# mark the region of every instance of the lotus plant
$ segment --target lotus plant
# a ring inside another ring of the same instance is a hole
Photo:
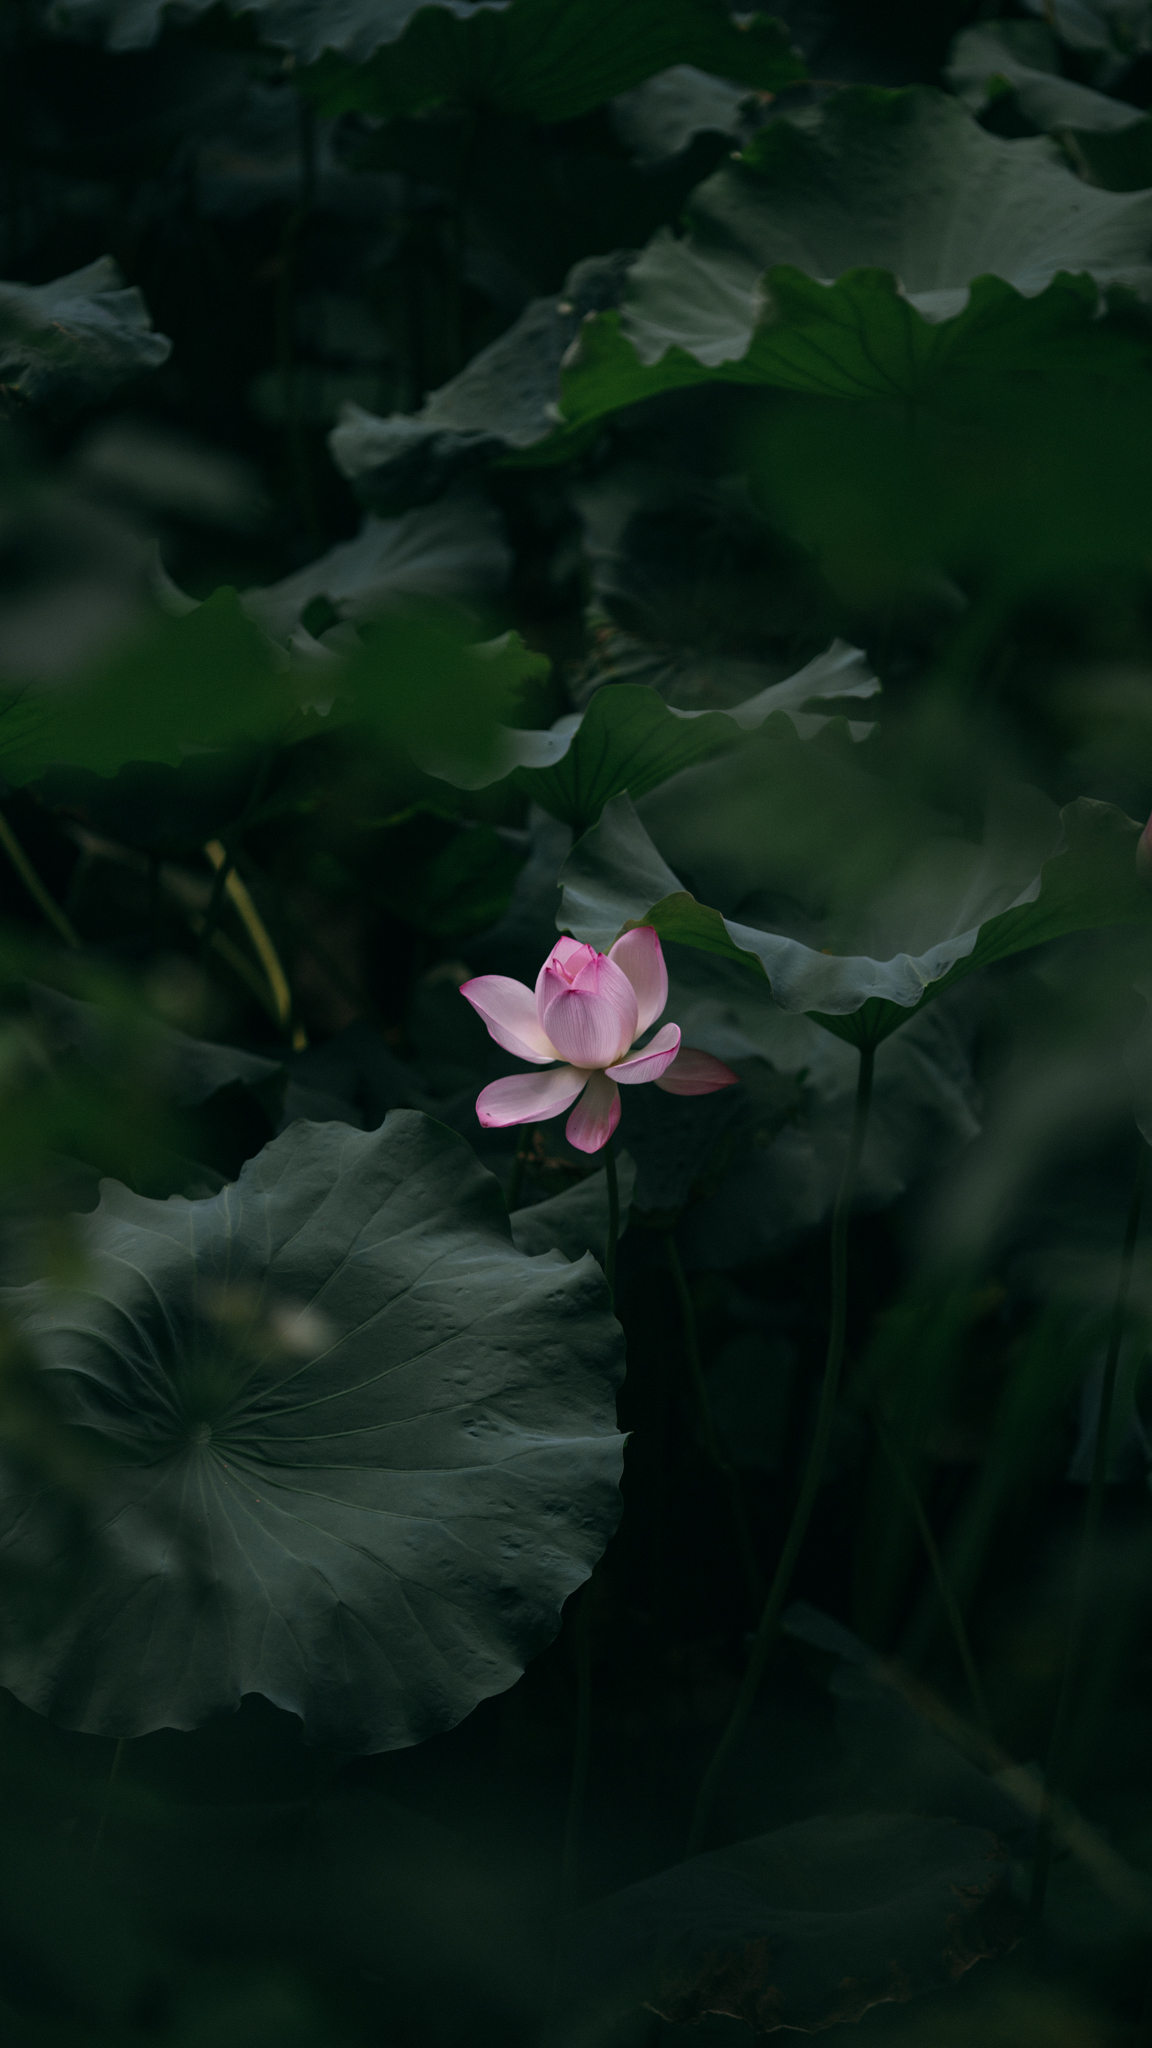
[[[592,1154],[605,1146],[620,1120],[619,1086],[651,1083],[674,1095],[704,1095],[735,1083],[739,1077],[711,1054],[682,1047],[680,1026],[666,1022],[641,1050],[633,1050],[638,1039],[660,1018],[668,999],[668,976],[656,929],[643,925],[626,932],[605,952],[563,936],[545,960],[533,990],[509,977],[488,974],[468,981],[461,990],[500,1047],[546,1071],[502,1078],[482,1089],[476,1105],[479,1122],[488,1129],[539,1121],[573,1109],[565,1128],[573,1147]]]

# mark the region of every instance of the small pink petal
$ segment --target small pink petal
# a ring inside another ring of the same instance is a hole
[[[657,1081],[671,1067],[679,1051],[681,1037],[680,1026],[670,1022],[657,1032],[646,1048],[620,1063],[615,1064],[606,1070],[610,1077],[621,1084],[633,1084]]]
[[[583,1068],[604,1068],[624,1056],[637,1034],[637,999],[630,980],[607,956],[596,954],[582,966],[572,986],[548,969],[539,1012],[543,1028],[563,1059]]]
[[[474,978],[461,986],[460,992],[483,1019],[493,1039],[506,1050],[519,1057],[538,1064],[556,1060],[558,1055],[540,1026],[534,995],[525,985],[505,976],[489,975]]]
[[[645,1031],[663,1012],[668,1000],[668,978],[660,940],[654,928],[643,926],[626,932],[611,948],[608,956],[627,976],[636,994],[638,1006],[638,1033]]]
[[[708,1094],[730,1085],[738,1085],[739,1078],[722,1062],[705,1052],[690,1048],[682,1048],[667,1070],[655,1083],[659,1088],[674,1095],[691,1096]]]
[[[604,1072],[594,1072],[590,1076],[582,1097],[566,1123],[566,1136],[573,1146],[585,1152],[599,1151],[610,1138],[620,1119],[620,1100],[617,1086]]]
[[[479,1122],[484,1128],[498,1128],[527,1122],[544,1121],[567,1110],[585,1087],[589,1075],[568,1065],[540,1073],[517,1075],[497,1080],[483,1089],[477,1099],[476,1111]]]
[[[535,986],[535,996],[538,1018],[542,1021],[543,1003],[546,989],[553,992],[558,984],[570,985],[580,970],[598,957],[595,948],[565,935],[559,939],[540,969]]]

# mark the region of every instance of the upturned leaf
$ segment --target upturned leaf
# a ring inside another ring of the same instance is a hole
[[[147,306],[139,289],[125,286],[118,265],[108,256],[41,287],[0,281],[0,383],[33,404],[74,406],[103,397],[132,376],[161,365],[171,353],[172,342],[153,330]]]
[[[293,1124],[213,1200],[148,1202],[109,1182],[88,1228],[90,1286],[76,1293],[39,1285],[8,1293],[9,1310],[36,1343],[67,1419],[116,1450],[96,1515],[97,1533],[73,1611],[36,1650],[6,1649],[2,1680],[26,1704],[71,1728],[120,1736],[198,1724],[257,1691],[302,1718],[308,1739],[348,1753],[403,1747],[458,1722],[480,1700],[507,1687],[557,1630],[562,1600],[586,1578],[618,1520],[622,1440],[613,1421],[621,1342],[596,1262],[525,1257],[513,1248],[501,1191],[463,1141],[418,1112],[397,1112],[371,1135],[337,1124]],[[0,1555],[19,1562],[52,1504],[16,1487],[5,1504]]]
[[[513,0],[504,11],[477,8],[462,19],[440,7],[416,11],[402,38],[359,68],[335,56],[324,57],[302,81],[329,115],[355,110],[386,116],[406,113],[446,101],[481,102],[501,111],[552,123],[574,118],[672,65],[687,64],[771,92],[804,78],[804,66],[781,24],[759,13],[735,21],[725,6],[706,0],[633,0],[623,9],[598,0]]]
[[[1135,849],[1140,827],[1112,805],[1081,798],[1060,813],[1062,842],[1027,878],[1028,848],[1050,837],[1042,811],[1000,830],[983,851],[956,840],[927,846],[902,877],[898,872],[874,928],[882,942],[873,954],[834,952],[724,916],[679,886],[625,794],[607,805],[599,823],[578,842],[561,871],[560,927],[605,951],[623,928],[650,923],[662,938],[742,962],[769,982],[774,1002],[784,1011],[804,1011],[833,1033],[857,1045],[877,1045],[930,1000],[979,968],[1073,932],[1125,924],[1152,925],[1152,899],[1135,876]],[[913,937],[914,950],[897,942],[901,924]]]
[[[774,714],[783,713],[793,724],[810,729],[827,720],[804,710],[810,702],[845,697],[870,697],[881,688],[860,651],[838,641],[795,675],[724,711],[682,711],[671,707],[649,686],[623,684],[598,690],[581,721],[565,721],[553,734],[510,734],[524,755],[536,754],[540,765],[522,765],[515,770],[515,785],[580,834],[596,821],[607,802],[626,789],[638,799],[683,769],[739,746],[743,736],[760,728]]]

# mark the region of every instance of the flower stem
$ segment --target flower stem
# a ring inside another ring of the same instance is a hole
[[[1030,1911],[1035,1922],[1042,1916],[1052,1858],[1054,1808],[1064,1772],[1075,1682],[1079,1668],[1092,1591],[1092,1583],[1104,1508],[1115,1390],[1148,1165],[1148,1147],[1142,1139],[1127,1221],[1100,1395],[1091,1472],[1080,1551],[1045,1776],[1044,1802],[1039,1821],[1033,1865]]]
[[[125,1738],[118,1738],[105,1788],[99,1821],[89,1856],[89,1873],[95,1868],[109,1816],[115,1784],[125,1752]]]
[[[709,1460],[727,1488],[738,1549],[753,1611],[760,1609],[764,1599],[765,1589],[748,1519],[746,1500],[739,1474],[725,1455],[718,1438],[700,1353],[694,1304],[679,1255],[674,1229],[666,1232],[668,1256],[681,1313],[685,1350],[697,1406],[701,1438]]]
[[[847,1311],[847,1244],[849,1219],[870,1111],[875,1047],[860,1047],[856,1098],[848,1150],[833,1211],[831,1313],[825,1366],[817,1419],[791,1521],[732,1712],[702,1780],[691,1825],[687,1854],[696,1854],[704,1844],[717,1788],[729,1760],[745,1728],[778,1631],[780,1619],[820,1486],[832,1429],[844,1354]]]
[[[577,1689],[573,1761],[561,1862],[561,1911],[569,1910],[574,1902],[578,1878],[580,1841],[591,1754],[592,1691],[591,1621],[599,1582],[597,1566],[582,1590],[574,1631]]]
[[[0,842],[17,874],[42,913],[65,943],[74,949],[80,946],[80,940],[71,922],[45,886],[5,816],[0,811]]]
[[[605,1149],[605,1164],[608,1198],[608,1225],[605,1252],[604,1271],[613,1305],[615,1308],[615,1285],[617,1246],[619,1233],[619,1193],[613,1136],[609,1136]]]
[[[938,1546],[919,1493],[897,1448],[878,1415],[873,1415],[873,1424],[880,1449],[890,1466],[907,1501],[921,1539],[938,1596],[944,1609],[968,1687],[975,1723],[983,1737],[990,1737],[990,1724],[981,1684],[959,1604],[954,1591],[948,1580]]]
[[[222,857],[210,856],[216,871],[210,896],[200,933],[200,959],[203,964],[207,959],[222,912],[229,878],[233,870],[236,852],[262,800],[274,759],[273,748],[268,748],[262,754],[240,816],[220,841],[211,842],[219,848]]]

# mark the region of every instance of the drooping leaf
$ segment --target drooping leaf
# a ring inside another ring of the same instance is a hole
[[[478,353],[457,376],[431,394],[418,413],[379,418],[357,405],[347,405],[328,439],[333,459],[361,496],[370,501],[400,492],[422,501],[436,494],[459,469],[537,444],[553,432],[563,359],[588,314],[616,305],[632,252],[623,251],[582,261],[569,274],[560,294],[533,300],[503,336]]]
[[[388,117],[447,100],[480,101],[506,113],[522,114],[545,123],[572,119],[672,65],[686,64],[772,92],[801,79],[805,69],[780,23],[758,12],[735,21],[724,6],[709,0],[634,0],[623,10],[599,0],[513,0],[505,11],[476,10],[463,19],[431,7],[416,13],[402,38],[359,67],[336,57],[324,57],[303,81],[329,115],[356,109]]]
[[[78,1295],[36,1286],[9,1294],[11,1310],[37,1342],[69,1418],[117,1448],[79,1601],[65,1624],[33,1653],[7,1650],[3,1682],[29,1705],[68,1726],[116,1736],[198,1724],[256,1690],[301,1716],[309,1739],[349,1753],[404,1746],[459,1721],[479,1700],[505,1688],[557,1629],[562,1599],[585,1578],[618,1519],[621,1446],[612,1411],[620,1341],[594,1261],[527,1260],[512,1247],[501,1191],[459,1139],[419,1113],[399,1111],[372,1135],[335,1124],[295,1124],[245,1167],[236,1185],[209,1202],[148,1203],[109,1183],[90,1227],[91,1289]],[[37,1501],[10,1493],[1,1548],[16,1558],[36,1539]]]
[[[1152,47],[1152,9],[1146,0],[1023,0],[1029,10],[1049,23],[1068,48],[1093,55],[1110,56],[1128,63]]]
[[[462,485],[430,505],[389,520],[369,515],[356,539],[339,543],[325,554],[275,585],[242,593],[242,608],[275,639],[288,641],[302,623],[316,638],[345,620],[357,624],[405,598],[469,601],[488,597],[505,583],[512,561],[499,512],[477,490]]]
[[[438,11],[464,22],[481,9],[502,9],[510,0],[228,0],[230,13],[256,16],[261,38],[273,46],[291,50],[304,63],[314,62],[324,51],[335,51],[360,64],[380,49],[401,39],[416,13]],[[170,8],[175,21],[207,12],[219,0],[54,0],[49,15],[58,32],[100,36],[110,50],[125,51],[144,48],[156,41]]]
[[[525,764],[514,771],[517,786],[579,834],[593,824],[609,800],[626,789],[637,799],[688,766],[739,746],[742,735],[758,730],[773,715],[782,712],[799,731],[816,729],[827,720],[804,707],[823,698],[871,697],[881,688],[860,650],[838,641],[795,675],[724,711],[680,711],[670,706],[649,686],[624,684],[599,690],[580,720],[565,719],[554,733],[510,735]]]
[[[749,132],[752,124],[747,118],[750,96],[747,89],[688,64],[676,64],[616,97],[610,110],[614,131],[637,163],[645,165],[659,164],[683,152],[699,134],[715,133],[736,138]]]
[[[1147,120],[1140,108],[1061,75],[1057,39],[1046,23],[1014,21],[989,21],[961,31],[951,49],[946,75],[954,90],[974,113],[980,113],[1006,90],[1011,90],[1022,115],[1037,129],[1047,132],[1060,129],[1113,132]]]
[[[173,343],[153,330],[146,302],[137,287],[125,287],[119,268],[111,257],[103,257],[82,269],[42,286],[0,282],[0,382],[34,405],[67,404],[70,408],[103,397],[129,378],[163,363],[171,353]]]
[[[577,843],[561,871],[562,893],[559,926],[604,951],[628,924],[651,923],[662,937],[743,962],[767,979],[780,1009],[805,1011],[834,1033],[856,1044],[878,1044],[924,1003],[983,966],[1075,931],[1125,924],[1152,924],[1152,899],[1136,879],[1134,857],[1139,827],[1111,805],[1083,798],[1061,812],[1062,844],[1052,850],[1054,833],[1042,798],[992,816],[988,842],[982,849],[959,839],[928,842],[870,907],[875,953],[832,952],[775,930],[738,922],[703,904],[680,886],[625,794],[607,804],[599,823]],[[827,930],[809,917],[806,927],[813,938]],[[774,880],[769,869],[763,878],[767,895]],[[897,942],[902,929],[912,944]]]
[[[1007,1897],[1005,1862],[992,1833],[943,1821],[882,1813],[806,1820],[715,1853],[696,1857],[609,1897],[573,1921],[565,1955],[565,1986],[569,1997],[604,2011],[648,2005],[674,2024],[688,2024],[716,2013],[746,2022],[760,2036],[790,2029],[806,2033],[860,2018],[872,2005],[915,1996],[953,1981],[972,1965],[1013,1945],[1019,1920]]]

